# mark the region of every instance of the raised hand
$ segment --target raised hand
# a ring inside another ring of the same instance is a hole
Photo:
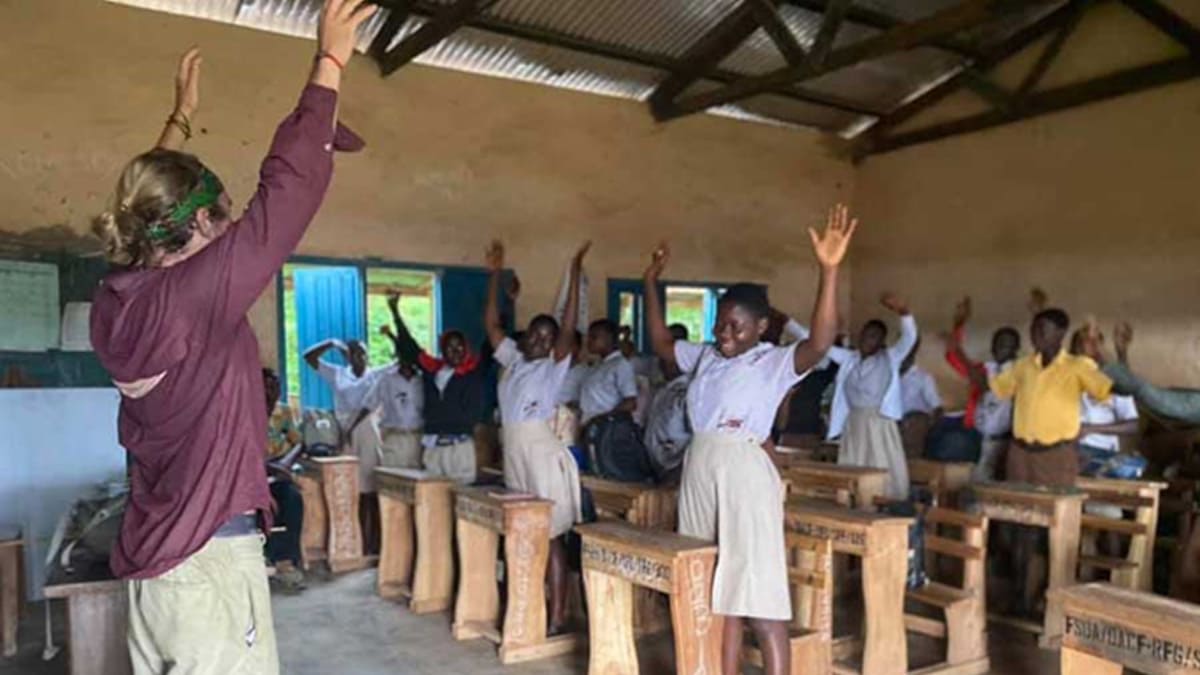
[[[579,269],[582,265],[582,263],[587,254],[590,250],[592,243],[589,239],[576,252],[572,260],[572,264],[575,269]]]
[[[401,294],[398,290],[390,289],[387,295],[386,301],[389,308],[394,311],[398,308],[401,298]]]
[[[390,338],[394,338],[394,332],[391,326],[386,324],[380,327],[380,333],[385,336]]]
[[[360,25],[373,15],[378,8],[373,4],[366,4],[364,0],[326,0],[320,15],[318,31],[318,43],[320,52],[331,56],[338,61],[338,66],[343,66],[350,58],[358,40],[357,31]]]
[[[670,257],[670,250],[668,242],[664,241],[659,243],[657,247],[651,252],[651,261],[644,273],[644,278],[650,280],[657,281],[657,280],[669,261]]]
[[[181,57],[175,79],[175,106],[174,111],[181,114],[189,121],[198,109],[200,97],[199,93],[200,67],[203,61],[198,47],[191,47]]]
[[[909,313],[908,303],[893,292],[887,292],[881,295],[880,302],[885,308],[899,315],[905,315]]]
[[[488,270],[492,272],[498,272],[502,271],[505,263],[505,250],[503,244],[498,240],[493,240],[485,252],[485,261]]]
[[[1083,354],[1099,362],[1103,362],[1102,346],[1105,338],[1094,321],[1090,321],[1086,325],[1082,334],[1082,338],[1081,347]]]
[[[1031,314],[1037,314],[1046,308],[1048,304],[1048,297],[1045,291],[1039,287],[1034,287],[1030,290],[1030,294],[1027,306]]]
[[[1127,355],[1129,347],[1133,339],[1133,328],[1128,322],[1122,321],[1117,324],[1114,329],[1113,336],[1114,347],[1117,352],[1119,358],[1124,361]]]
[[[972,302],[970,296],[965,296],[956,306],[954,314],[954,327],[959,328],[965,325],[972,315]]]
[[[825,228],[823,233],[819,233],[813,228],[808,228],[815,254],[821,266],[825,268],[832,268],[838,266],[846,254],[847,249],[858,223],[857,219],[850,217],[848,207],[843,204],[837,204],[830,210]]]

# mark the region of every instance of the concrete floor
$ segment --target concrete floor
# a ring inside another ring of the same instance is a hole
[[[383,601],[375,595],[375,571],[367,570],[326,582],[310,582],[310,588],[299,596],[276,596],[273,603],[283,673],[287,675],[569,675],[587,673],[584,655],[544,660],[530,664],[506,667],[499,665],[494,647],[485,641],[457,642],[450,637],[448,617],[443,615],[415,616],[396,604]],[[1057,653],[1038,650],[1031,636],[998,625],[990,634],[990,650],[994,675],[1058,675]],[[66,650],[47,663],[42,661],[42,605],[27,605],[20,632],[21,649],[17,657],[0,660],[0,675],[68,675]],[[672,672],[670,639],[645,640],[638,648],[643,660],[642,672],[649,675]],[[56,643],[62,645],[66,622],[60,607],[55,606]],[[928,652],[928,645],[911,644],[913,652]]]

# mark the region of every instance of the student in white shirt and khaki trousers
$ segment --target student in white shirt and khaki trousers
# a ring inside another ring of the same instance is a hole
[[[688,406],[695,434],[684,460],[679,507],[679,533],[718,543],[718,555],[712,594],[713,613],[723,618],[723,673],[738,673],[745,623],[749,623],[764,657],[767,675],[790,674],[788,622],[791,618],[784,535],[783,484],[768,449],[774,414],[788,391],[822,360],[836,337],[838,319],[836,302],[838,269],[856,225],[843,205],[834,208],[824,234],[809,230],[821,273],[810,339],[782,348],[761,341],[769,326],[769,304],[762,286],[735,283],[720,298],[714,331],[716,345],[701,345],[675,340],[665,322],[657,283],[669,256],[665,243],[656,248],[645,276],[647,315],[655,354],[692,376],[688,391]]]

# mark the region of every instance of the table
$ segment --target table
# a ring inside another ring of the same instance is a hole
[[[803,492],[805,488],[831,492],[838,496],[837,502],[864,511],[876,511],[876,497],[882,497],[886,492],[888,474],[886,470],[869,467],[841,465],[829,463],[804,460],[793,460],[785,463],[781,470],[782,477],[791,483],[793,490]],[[849,501],[839,496],[845,494]]]
[[[418,470],[387,468],[376,468],[374,472],[379,495],[382,538],[377,587],[380,596],[389,599],[403,597],[409,598],[410,611],[417,614],[444,611],[452,605],[454,563],[451,543],[454,535],[453,508],[453,481]]]
[[[913,519],[865,512],[811,501],[802,503],[792,500],[786,509],[785,520],[788,532],[831,541],[834,552],[856,556],[862,559],[862,586],[865,615],[865,629],[862,641],[863,653],[861,674],[866,675],[903,675],[907,670],[907,650],[904,613],[908,550],[908,532]],[[833,657],[835,661],[844,658],[857,650],[859,640],[840,638],[833,641]],[[836,662],[833,667],[839,672],[855,672]]]
[[[1148,675],[1181,675],[1200,672],[1200,606],[1104,583],[1092,583],[1055,591],[1056,604],[1062,606],[1065,628],[1062,636],[1061,675],[1120,675],[1126,667]]]
[[[653,589],[669,595],[674,636],[676,673],[719,673],[721,666],[722,619],[711,610],[712,585],[717,549],[715,544],[671,533],[644,530],[622,522],[603,522],[579,526],[574,529],[582,537],[582,562],[589,609],[589,675],[636,675],[639,671],[633,628],[633,586]]]
[[[301,541],[302,564],[309,571],[315,562],[325,561],[333,574],[361,569],[369,566],[371,559],[363,555],[362,533],[358,517],[359,497],[358,458],[353,456],[305,457],[300,462],[305,472],[296,475],[295,480],[304,500],[304,517]]]
[[[1075,582],[1080,547],[1081,509],[1086,494],[1076,488],[1055,488],[1016,483],[998,482],[977,483],[973,488],[978,500],[978,509],[992,521],[1002,521],[1045,528],[1049,534],[1049,563],[1046,610],[1042,624],[994,615],[988,617],[994,621],[1005,623],[1038,634],[1040,647],[1047,648],[1055,646],[1062,630],[1061,608],[1049,598],[1053,591],[1071,585]]]
[[[24,589],[21,584],[21,557],[23,540],[19,538],[0,541],[0,629],[2,633],[3,657],[15,656],[18,650],[18,626]]]
[[[113,579],[105,565],[69,574],[56,565],[49,573],[43,592],[48,599],[65,599],[67,603],[68,621],[68,634],[67,645],[70,655],[70,675],[130,675],[132,671],[127,640],[128,618],[128,596],[125,582]]]
[[[456,640],[484,638],[499,645],[499,658],[502,663],[509,664],[569,653],[580,647],[578,635],[570,634],[547,638],[546,600],[544,583],[549,554],[551,502],[495,486],[464,487],[456,485],[454,492],[459,570],[459,585],[455,603],[452,633]],[[496,566],[499,540],[503,535],[505,548],[506,612],[500,624],[500,600]]]

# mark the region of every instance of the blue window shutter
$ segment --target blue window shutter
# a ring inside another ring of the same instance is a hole
[[[645,317],[644,284],[641,280],[617,279],[609,279],[607,287],[607,317],[614,321],[620,321],[620,303],[622,295],[631,294],[635,300],[633,306],[633,339],[639,350],[646,353],[650,348],[648,324]],[[660,304],[665,304],[665,285],[660,283],[658,289]]]
[[[713,331],[715,324],[717,313],[717,307],[721,290],[714,288],[707,288],[703,297],[705,298],[703,316],[703,331],[702,342],[714,342],[714,336]]]
[[[486,332],[483,323],[483,314],[486,303],[489,277],[489,272],[481,268],[456,267],[444,269],[440,274],[437,297],[441,331],[458,330],[465,335],[473,351],[478,352],[486,338]],[[501,310],[507,332],[512,333],[515,309],[501,288]],[[511,272],[505,272],[502,282],[506,287],[511,279]]]
[[[355,267],[320,267],[316,268],[299,268],[294,271],[295,300],[297,309],[297,335],[301,353],[316,343],[332,338],[343,340],[362,340],[365,336],[365,316],[364,291],[360,270]],[[297,364],[301,373],[301,403],[304,408],[333,409],[332,389],[306,363]],[[341,355],[335,351],[328,351],[323,358],[336,363],[344,363]]]

